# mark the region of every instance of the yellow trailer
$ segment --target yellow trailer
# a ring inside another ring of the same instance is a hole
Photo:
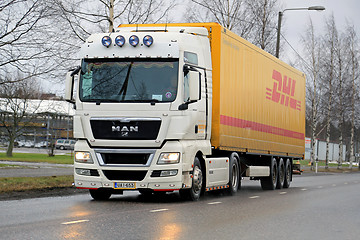
[[[285,63],[242,38],[217,23],[173,23],[171,24],[123,24],[118,27],[164,27],[205,27],[208,31],[211,50],[212,72],[212,101],[211,144],[215,149],[241,152],[299,157],[303,157],[305,150],[305,74]]]
[[[245,152],[301,157],[304,153],[305,123],[305,75],[288,65],[217,24],[211,25],[212,32],[210,36],[212,49],[213,83],[212,144],[215,148]]]

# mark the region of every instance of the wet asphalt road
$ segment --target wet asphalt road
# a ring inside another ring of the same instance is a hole
[[[341,174],[305,174],[301,176],[296,176],[290,188],[273,191],[262,191],[258,182],[245,180],[241,191],[234,196],[227,196],[207,194],[199,202],[189,202],[181,201],[177,193],[160,196],[144,197],[137,192],[127,192],[123,195],[115,195],[108,201],[93,202],[88,194],[64,197],[44,198],[0,202],[1,209],[0,220],[0,233],[1,239],[207,239],[275,239],[279,240],[286,239],[298,240],[311,239],[357,239],[360,235],[360,213],[359,209],[360,189],[360,173],[343,173]]]

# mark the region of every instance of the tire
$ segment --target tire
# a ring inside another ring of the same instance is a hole
[[[187,189],[180,189],[179,193],[180,193],[181,198],[185,200],[198,201],[201,195],[203,187],[203,180],[204,180],[200,162],[198,158],[196,156],[194,160],[192,184],[191,188]]]
[[[60,150],[64,150],[66,148],[64,146],[60,146],[59,148]]]
[[[94,200],[101,201],[108,200],[112,194],[110,190],[104,189],[90,189],[89,191],[91,196]]]
[[[282,189],[284,184],[285,176],[285,167],[284,162],[282,158],[281,157],[278,163],[278,176],[277,180],[276,189]]]
[[[271,158],[270,161],[269,168],[270,166],[270,176],[261,178],[261,186],[263,190],[274,190],[276,187],[278,175],[278,171],[277,162],[275,158]]]
[[[293,162],[289,159],[288,158],[285,162],[285,174],[283,188],[289,188],[290,186],[290,184],[292,179],[292,175],[291,162]]]
[[[229,160],[229,182],[228,184],[229,186],[230,187],[225,190],[229,195],[234,195],[241,186],[240,173],[239,161],[239,157],[237,153],[234,152],[230,155]]]

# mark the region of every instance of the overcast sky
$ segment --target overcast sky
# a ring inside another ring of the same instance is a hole
[[[285,11],[284,16],[285,20],[282,26],[284,30],[283,35],[299,52],[301,55],[301,48],[299,44],[299,39],[306,29],[310,17],[317,31],[323,31],[324,29],[325,18],[328,18],[332,14],[334,14],[336,24],[339,30],[343,29],[346,25],[347,21],[355,25],[358,36],[360,36],[360,1],[358,0],[284,0],[280,0],[283,5],[283,9],[290,8],[297,8],[315,6],[323,6],[327,9],[324,11]],[[286,53],[294,52],[287,47]]]
[[[296,50],[300,54],[302,55],[302,51],[299,39],[306,29],[310,17],[311,18],[317,31],[322,32],[324,29],[325,18],[331,16],[329,15],[334,14],[336,23],[339,30],[343,29],[346,25],[347,21],[354,24],[359,38],[360,38],[360,0],[278,0],[282,2],[283,10],[287,8],[300,8],[314,6],[323,6],[327,9],[321,12],[315,11],[286,11],[284,14],[284,21],[282,25],[282,34]],[[295,52],[289,47],[287,45],[285,51],[281,57],[282,60],[294,59]],[[44,87],[47,91],[50,85],[53,90],[54,88],[53,83],[48,83]],[[284,44],[283,38],[280,43]],[[63,89],[62,85],[58,88]],[[61,89],[59,93],[64,92]]]

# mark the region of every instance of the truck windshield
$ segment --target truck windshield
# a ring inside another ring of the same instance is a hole
[[[171,102],[175,100],[177,92],[178,80],[178,59],[151,60],[141,59],[124,60],[114,59],[87,59],[82,61],[80,80],[80,87],[79,92],[81,101],[88,102]]]

